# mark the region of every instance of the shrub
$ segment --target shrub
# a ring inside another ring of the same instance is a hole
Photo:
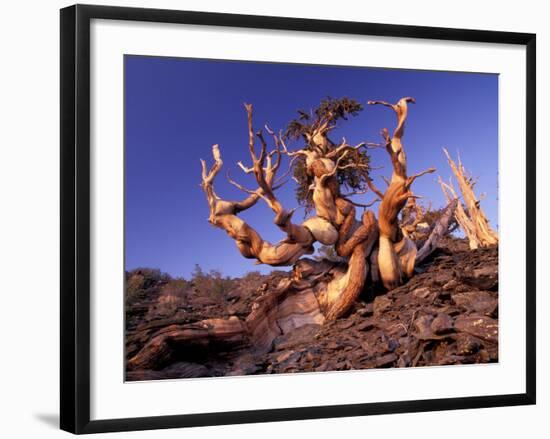
[[[224,277],[219,270],[211,270],[207,273],[204,272],[200,266],[196,263],[192,276],[191,281],[197,294],[205,296],[213,300],[218,301],[225,298],[226,293],[232,288],[234,281],[228,277]]]

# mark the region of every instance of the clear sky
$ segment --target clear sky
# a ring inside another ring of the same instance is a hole
[[[211,146],[216,143],[220,145],[224,166],[215,183],[217,193],[224,199],[240,199],[246,195],[227,183],[224,172],[230,169],[232,178],[254,189],[253,177],[244,175],[236,165],[240,159],[249,164],[246,117],[243,102],[253,103],[256,130],[267,123],[274,129],[283,129],[299,109],[309,110],[326,97],[351,97],[364,104],[369,100],[395,101],[404,96],[413,96],[417,103],[411,106],[403,140],[408,160],[408,173],[412,174],[433,166],[438,172],[420,178],[413,185],[414,192],[425,197],[435,209],[446,204],[436,178],[439,174],[446,180],[452,174],[441,149],[446,146],[455,158],[458,151],[466,168],[477,179],[477,194],[485,193],[482,205],[492,225],[498,228],[498,76],[487,74],[397,70],[366,68],[126,56],[125,61],[125,233],[126,269],[151,266],[173,275],[189,277],[196,263],[206,270],[219,269],[224,275],[239,276],[250,270],[271,271],[241,256],[232,240],[221,230],[207,223],[208,207],[200,185],[200,157],[212,163]],[[330,137],[337,142],[345,135],[348,143],[380,140],[379,130],[384,127],[394,130],[396,116],[386,107],[365,105],[365,109],[356,117],[343,121]],[[275,242],[284,237],[273,224],[273,213],[261,202],[241,215],[266,239]],[[390,160],[384,150],[372,150],[372,166],[384,166],[372,174],[379,187],[385,187],[380,175],[391,176]],[[293,180],[276,193],[286,208],[296,207]],[[374,197],[370,193],[354,198],[359,201],[368,202]],[[294,221],[302,220],[304,210],[297,210]]]

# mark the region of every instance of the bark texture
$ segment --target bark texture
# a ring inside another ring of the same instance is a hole
[[[398,223],[398,215],[405,206],[409,199],[415,197],[411,190],[411,186],[415,179],[425,174],[434,172],[435,168],[430,168],[425,171],[411,176],[407,175],[407,163],[406,156],[402,141],[405,129],[409,103],[416,103],[412,97],[406,97],[399,100],[396,105],[383,101],[369,101],[369,105],[383,105],[393,110],[397,119],[397,124],[391,136],[385,127],[381,133],[385,143],[385,147],[391,159],[393,171],[391,179],[385,192],[380,191],[371,180],[370,187],[380,197],[381,201],[379,208],[379,223],[380,235],[378,253],[378,268],[381,280],[385,288],[389,290],[397,287],[412,275],[417,251],[416,246],[402,231]]]
[[[175,323],[167,325],[132,355],[128,362],[128,371],[154,370],[168,363],[180,346],[215,346],[227,349],[249,343],[257,352],[271,352],[275,340],[303,327],[326,324],[347,315],[365,289],[368,278],[374,285],[382,284],[385,289],[392,290],[406,282],[414,273],[415,264],[424,261],[445,235],[449,221],[459,204],[453,200],[419,252],[414,241],[415,231],[422,217],[422,210],[417,208],[411,187],[416,178],[436,170],[432,168],[409,176],[403,140],[409,104],[416,102],[410,97],[406,97],[393,104],[382,101],[368,101],[369,105],[382,105],[391,109],[396,116],[396,125],[391,135],[386,127],[382,131],[383,145],[364,143],[352,146],[344,138],[340,144],[333,143],[326,135],[335,127],[332,110],[314,120],[304,135],[307,146],[292,152],[287,147],[284,136],[269,129],[254,130],[252,105],[245,104],[247,120],[249,165],[239,161],[239,169],[255,178],[256,187],[248,188],[226,175],[227,181],[245,194],[242,200],[226,200],[215,191],[215,183],[223,167],[222,155],[218,144],[212,146],[212,163],[201,160],[202,172],[201,183],[209,208],[208,221],[232,238],[242,256],[270,266],[292,266],[292,273],[259,297],[255,298],[247,315],[225,319],[207,319],[192,323]],[[367,191],[341,194],[339,175],[344,170],[367,171],[365,162],[349,158],[364,148],[382,146],[388,154],[392,165],[392,174],[383,192],[368,178],[365,185],[376,197],[373,202],[365,205],[350,198]],[[294,209],[286,209],[276,195],[277,189],[284,184],[289,171],[278,176],[284,156],[289,157],[290,165],[298,158],[304,161],[314,213],[300,224],[293,222]],[[286,236],[278,243],[270,243],[238,215],[262,201],[273,211],[273,222]],[[316,242],[333,247],[340,261],[316,260],[304,257],[313,253]],[[416,218],[410,221],[399,218],[405,206],[416,211]],[[367,208],[379,200],[378,218]],[[482,223],[482,212],[477,211],[476,223]],[[188,374],[202,372],[182,366]],[[357,207],[364,208],[358,220]],[[263,132],[268,134],[270,148]]]
[[[254,258],[260,263],[276,266],[294,265],[305,255],[312,253],[315,241],[335,248],[337,255],[346,260],[347,270],[340,276],[336,276],[327,286],[326,294],[321,295],[321,306],[325,319],[334,320],[345,314],[364,288],[368,274],[375,281],[380,281],[386,289],[393,289],[412,276],[417,255],[417,247],[410,237],[418,223],[407,224],[407,229],[401,229],[399,216],[404,207],[416,198],[410,188],[417,177],[436,171],[433,167],[409,177],[403,139],[409,104],[416,101],[410,97],[406,97],[393,104],[382,101],[368,101],[369,105],[382,105],[391,109],[396,116],[396,125],[391,136],[385,127],[382,131],[384,146],[392,163],[392,175],[385,192],[380,191],[369,178],[368,186],[380,202],[377,219],[372,212],[365,209],[359,221],[356,217],[356,202],[341,194],[337,173],[345,168],[366,166],[357,162],[344,162],[347,155],[373,144],[348,145],[344,138],[338,146],[328,139],[327,134],[334,126],[330,124],[330,118],[317,120],[306,134],[307,146],[301,150],[289,151],[283,137],[266,127],[267,132],[273,139],[273,148],[270,152],[262,130],[254,131],[252,105],[245,104],[248,127],[248,150],[252,164],[249,168],[242,161],[237,164],[247,174],[253,174],[258,187],[250,190],[228,177],[229,182],[247,194],[246,198],[240,201],[227,201],[216,195],[214,181],[223,164],[218,145],[214,145],[212,151],[214,162],[210,169],[202,160],[202,186],[210,207],[209,221],[215,226],[224,230],[235,242],[242,255],[247,258]],[[315,214],[299,225],[292,222],[293,210],[285,209],[274,193],[283,180],[276,177],[284,154],[293,159],[302,156],[305,161],[306,173],[311,179],[311,191]],[[258,232],[238,216],[239,213],[254,206],[262,198],[274,213],[274,223],[288,236],[282,242],[272,244],[263,239]],[[430,249],[435,248],[438,237],[433,236]],[[429,252],[426,247],[423,257]],[[259,151],[256,142],[260,142]]]
[[[416,257],[415,264],[421,264],[430,254],[434,252],[440,242],[448,232],[450,220],[455,213],[458,205],[458,200],[454,198],[448,205],[435,225],[429,237],[417,253]]]
[[[348,152],[362,148],[365,144],[352,146],[343,141],[339,146],[325,140],[327,125],[320,125],[308,140],[314,147],[310,150],[289,151],[282,137],[267,129],[273,140],[274,147],[270,152],[262,130],[255,133],[253,126],[253,107],[245,104],[248,124],[248,148],[252,166],[248,167],[242,162],[237,163],[246,174],[253,174],[258,187],[250,190],[228,177],[229,182],[247,194],[245,199],[238,201],[223,200],[215,191],[214,182],[223,165],[219,145],[212,147],[213,164],[209,169],[206,161],[202,161],[202,186],[209,205],[209,220],[211,224],[223,230],[234,240],[241,254],[247,258],[254,258],[260,263],[276,266],[293,266],[302,256],[313,253],[313,243],[319,242],[325,245],[336,245],[340,256],[346,258],[348,267],[345,276],[339,278],[331,285],[332,293],[325,295],[323,305],[327,319],[336,319],[345,313],[363,289],[369,267],[367,259],[378,237],[378,225],[372,212],[365,211],[360,222],[356,218],[356,204],[341,194],[337,177],[338,171],[349,167],[361,167],[359,163],[341,164]],[[305,155],[307,172],[312,178],[311,190],[316,214],[298,225],[292,222],[293,210],[285,209],[274,193],[283,180],[275,178],[283,155],[293,157]],[[257,231],[238,216],[239,213],[254,206],[262,198],[274,213],[274,223],[288,236],[279,243],[273,244],[263,239]],[[256,140],[261,144],[257,152]]]

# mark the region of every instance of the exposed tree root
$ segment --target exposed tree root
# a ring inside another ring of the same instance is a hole
[[[282,280],[277,287],[255,301],[245,322],[236,318],[207,320],[192,324],[168,326],[145,345],[128,363],[128,369],[153,369],[167,362],[177,345],[230,345],[250,343],[259,351],[270,351],[274,338],[307,324],[320,324],[337,319],[347,313],[364,289],[367,278],[389,290],[396,288],[413,275],[415,264],[425,259],[435,248],[438,241],[447,231],[449,219],[454,213],[457,203],[452,201],[420,252],[412,238],[417,223],[407,222],[404,230],[399,223],[399,216],[404,207],[416,197],[410,189],[416,178],[434,171],[433,167],[409,177],[405,152],[402,142],[409,103],[415,103],[414,98],[406,97],[393,104],[382,101],[369,101],[373,105],[381,104],[392,109],[396,115],[397,123],[392,135],[384,127],[382,134],[393,171],[385,191],[379,190],[369,178],[366,182],[379,201],[378,220],[370,210],[363,210],[360,222],[356,217],[356,206],[369,206],[349,199],[354,193],[344,195],[340,192],[339,173],[351,169],[365,173],[367,164],[350,159],[350,155],[372,144],[348,145],[345,139],[337,146],[326,135],[335,127],[336,113],[344,111],[341,106],[317,113],[317,118],[308,125],[300,125],[307,145],[299,151],[289,151],[282,136],[267,128],[275,147],[269,152],[262,130],[254,132],[251,105],[245,104],[248,126],[248,147],[251,166],[238,162],[241,171],[254,176],[258,188],[249,189],[228,177],[229,182],[247,194],[243,201],[225,201],[215,192],[214,182],[224,164],[217,144],[212,147],[213,165],[209,168],[202,159],[202,185],[209,207],[209,223],[225,231],[235,242],[242,256],[273,266],[293,266],[292,276]],[[292,222],[293,210],[286,210],[274,193],[283,183],[284,177],[276,177],[284,155],[293,159],[303,157],[315,213],[300,225]],[[263,239],[255,229],[237,215],[253,207],[261,198],[274,213],[274,224],[287,235],[281,242],[273,244]],[[316,261],[302,257],[313,252],[315,241],[333,247],[343,262]],[[348,100],[341,104],[347,108],[354,108]],[[478,213],[476,221],[480,222],[482,215]]]

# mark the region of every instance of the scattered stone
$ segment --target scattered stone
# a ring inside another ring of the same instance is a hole
[[[448,284],[452,279],[453,277],[453,273],[447,270],[443,271],[441,271],[433,276],[432,283],[435,285],[440,286]]]
[[[287,360],[294,352],[290,350],[286,350],[288,351],[285,351],[281,354],[275,357],[275,360],[280,363],[281,363]]]
[[[456,279],[452,279],[441,287],[445,291],[447,291],[455,289],[458,285],[459,284],[457,280]]]
[[[355,323],[351,320],[343,320],[339,322],[338,322],[337,326],[340,330],[344,330],[350,328]]]
[[[456,344],[457,354],[462,355],[468,355],[476,353],[481,347],[482,343],[477,339],[467,334],[460,334],[456,340]]]
[[[434,333],[439,335],[447,333],[453,330],[453,321],[449,315],[444,313],[439,313],[431,323],[431,329]]]
[[[262,369],[259,364],[253,362],[251,363],[240,363],[227,373],[228,376],[236,376],[251,375],[261,371]]]
[[[206,377],[210,375],[207,367],[199,364],[183,362],[175,363],[159,371],[153,370],[148,370],[126,371],[126,381],[132,381],[154,380],[167,379],[190,378]]]
[[[431,326],[433,319],[433,315],[423,315],[418,318],[414,321],[415,335],[419,340],[429,340],[437,338],[432,329]]]
[[[493,316],[497,309],[498,305],[498,300],[493,294],[485,291],[474,291],[470,292],[452,293],[452,302],[468,311],[472,311],[490,316]]]
[[[369,318],[367,318],[356,326],[355,329],[358,331],[366,331],[372,329],[374,326],[374,320]]]
[[[317,324],[307,324],[300,327],[291,332],[276,337],[273,343],[274,350],[282,350],[291,349],[299,345],[305,344],[311,342],[315,337],[321,326]]]
[[[386,355],[385,355],[376,359],[375,362],[375,367],[379,368],[384,367],[388,367],[392,365],[398,358],[397,354],[391,353]]]
[[[357,310],[357,314],[363,317],[368,316],[373,314],[374,310],[373,304],[372,302],[365,305],[365,306]]]
[[[462,273],[461,278],[462,281],[481,290],[495,290],[498,286],[498,265],[489,265],[481,268],[476,268],[470,271]]]
[[[462,332],[481,338],[481,339],[491,343],[498,343],[498,321],[489,317],[481,315],[471,315],[467,316],[461,315],[456,318],[454,325],[456,330]]]
[[[374,301],[373,308],[374,316],[378,316],[390,308],[393,302],[391,299],[384,295],[385,296],[377,296]]]
[[[224,344],[171,345],[170,360],[165,363],[127,372],[126,380],[151,380],[208,376],[219,376],[344,370],[386,367],[405,367],[493,362],[498,361],[498,250],[493,248],[470,251],[466,241],[456,239],[447,241],[446,248],[437,250],[429,264],[424,264],[421,271],[403,285],[386,293],[366,291],[349,315],[332,323],[319,324],[305,312],[302,321],[291,316],[285,319],[273,318],[266,330],[277,334],[267,349],[256,349],[247,339],[235,347]],[[257,274],[234,280],[224,297],[217,299],[210,294],[204,298],[194,285],[181,292],[181,297],[166,294],[170,281],[151,277],[146,273],[129,273],[130,284],[136,291],[126,300],[126,356],[130,359],[155,337],[176,325],[186,325],[207,319],[227,319],[233,315],[233,321],[244,321],[254,307],[288,277],[283,271],[268,275]]]
[[[419,299],[425,299],[432,295],[432,291],[427,287],[422,287],[416,289],[412,291],[412,295],[416,298]]]

